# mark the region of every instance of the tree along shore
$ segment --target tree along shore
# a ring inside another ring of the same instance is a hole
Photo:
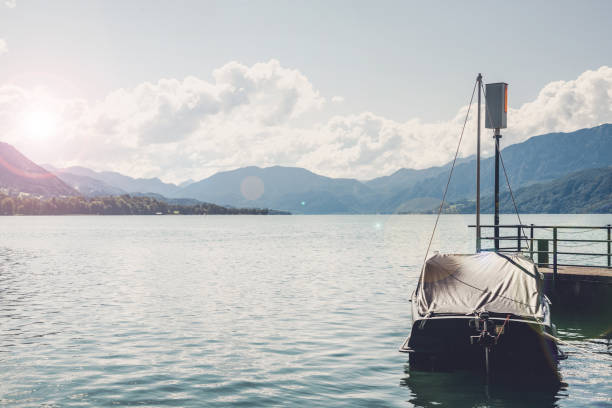
[[[267,215],[274,214],[290,214],[285,212],[266,209],[252,208],[234,208],[221,206],[209,203],[202,203],[194,205],[184,205],[170,204],[151,197],[126,195],[88,198],[80,196],[42,198],[26,195],[11,196],[0,193],[0,215],[137,215],[170,214],[200,215],[235,214]]]

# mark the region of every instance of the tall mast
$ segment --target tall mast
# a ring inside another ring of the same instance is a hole
[[[495,171],[494,178],[495,176],[494,191],[494,234],[495,250],[499,251],[500,246],[499,241],[500,234],[499,236],[499,170],[500,150],[499,141],[501,137],[500,128],[495,128],[495,132],[494,136],[495,142]]]
[[[477,154],[476,189],[476,253],[480,252],[481,248],[481,241],[480,218],[480,157],[481,113],[481,98],[482,80],[482,76],[480,72],[477,77],[478,95],[477,127]]]

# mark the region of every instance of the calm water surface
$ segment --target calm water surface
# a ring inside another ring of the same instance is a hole
[[[0,217],[0,405],[7,406],[280,406],[431,406],[474,407],[548,406],[571,407],[612,405],[612,348],[600,335],[611,328],[611,316],[556,316],[553,304],[553,319],[559,327],[559,335],[571,344],[564,349],[573,353],[560,367],[564,383],[551,388],[519,388],[509,384],[485,385],[483,379],[475,375],[409,372],[406,356],[396,350],[410,330],[409,297],[415,285],[433,223],[433,216],[238,216]],[[442,251],[469,252],[474,250],[473,232],[467,228],[473,216],[443,216],[433,248]],[[525,216],[523,222],[602,225],[612,222],[612,216],[538,216]]]

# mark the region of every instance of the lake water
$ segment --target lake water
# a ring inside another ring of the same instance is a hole
[[[150,216],[0,217],[0,406],[211,406],[357,406],[546,407],[612,406],[612,351],[609,342],[598,336],[611,328],[612,317],[594,314],[587,319],[552,314],[571,357],[559,364],[564,383],[551,389],[522,389],[509,384],[486,384],[478,375],[409,372],[406,355],[396,351],[410,331],[410,295],[414,288],[435,217],[426,215],[360,216]],[[432,250],[473,252],[473,216],[443,215]],[[612,215],[524,216],[524,223],[599,225],[612,223]],[[516,223],[509,215],[501,221]]]

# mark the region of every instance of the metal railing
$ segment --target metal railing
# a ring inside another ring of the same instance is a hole
[[[612,242],[611,238],[612,226],[609,224],[605,226],[573,226],[521,225],[515,225],[498,225],[500,236],[495,238],[493,233],[494,225],[480,225],[481,231],[491,231],[490,236],[481,235],[481,242],[493,242],[493,248],[484,248],[480,251],[520,252],[528,256],[539,266],[553,268],[553,278],[557,278],[558,266],[591,267],[612,269]],[[511,235],[503,235],[506,231],[511,231]],[[469,225],[470,228],[476,228],[476,225]]]

